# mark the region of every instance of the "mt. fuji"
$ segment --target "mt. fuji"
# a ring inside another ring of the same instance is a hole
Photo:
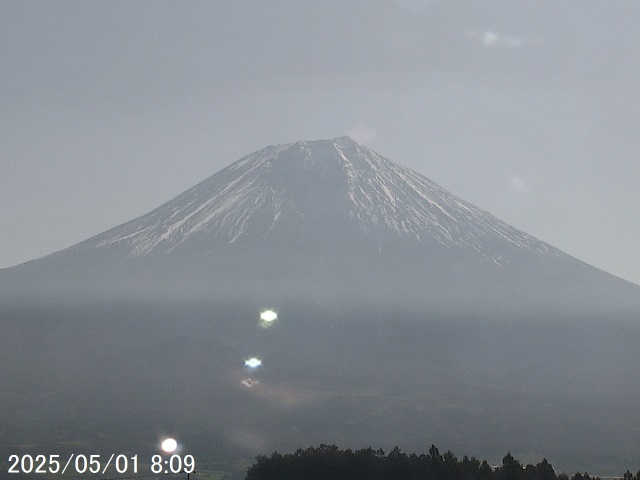
[[[121,248],[131,258],[186,248],[198,240],[206,255],[222,244],[263,243],[319,241],[326,242],[349,239],[364,242],[362,246],[382,248],[387,244],[399,241],[429,244],[436,243],[450,249],[461,249],[472,253],[480,259],[498,264],[505,261],[497,245],[514,246],[532,253],[568,259],[567,255],[504,223],[487,213],[463,201],[414,171],[399,166],[347,137],[332,140],[294,143],[267,147],[236,162],[152,212],[80,244],[86,249]]]
[[[423,451],[431,444],[498,460],[509,450],[518,458],[545,457],[561,468],[593,470],[594,464],[633,467],[627,460],[638,461],[640,358],[640,287],[596,269],[469,204],[418,173],[395,164],[347,137],[266,147],[235,162],[152,212],[54,254],[0,272],[0,315],[2,319],[0,387],[0,445],[35,445],[33,454],[58,453],[71,445],[85,445],[87,451],[132,451],[152,455],[159,435],[178,436],[198,459],[218,471],[262,453],[323,443],[355,448],[368,446]],[[277,311],[277,320],[265,325],[258,320],[265,308]]]
[[[601,303],[627,305],[635,286],[595,269],[513,227],[461,199],[416,172],[395,164],[346,136],[331,140],[309,141],[267,147],[241,159],[149,213],[60,252],[13,269],[22,272],[37,271],[37,281],[25,276],[29,288],[65,284],[55,291],[64,294],[79,288],[89,293],[123,287],[128,293],[159,288],[209,296],[214,291],[268,291],[267,295],[289,295],[293,290],[298,298],[317,291],[322,298],[348,295],[361,298],[393,297],[410,303],[417,301],[446,309],[463,307],[476,310],[483,304],[519,309],[522,302],[544,305],[572,303],[588,309]]]

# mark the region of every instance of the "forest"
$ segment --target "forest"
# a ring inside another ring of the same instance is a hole
[[[440,455],[439,449],[432,445],[427,454],[406,454],[396,447],[386,454],[382,449],[341,450],[336,445],[322,445],[315,447],[309,447],[290,454],[273,453],[269,456],[261,455],[256,458],[255,462],[247,471],[246,480],[419,480],[601,480],[586,473],[577,472],[571,476],[564,473],[557,474],[551,464],[545,458],[535,465],[530,464],[524,465],[512,456],[510,452],[505,455],[501,465],[489,465],[486,460],[481,461],[474,457],[465,456],[460,460],[450,451]],[[640,480],[640,471],[634,474],[627,470],[620,478],[624,480]]]

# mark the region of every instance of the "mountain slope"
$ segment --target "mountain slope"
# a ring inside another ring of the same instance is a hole
[[[184,248],[196,238],[206,238],[206,254],[220,244],[316,240],[329,241],[350,236],[380,248],[396,240],[430,243],[436,242],[450,249],[462,249],[477,254],[479,258],[499,264],[505,260],[500,253],[499,244],[508,244],[538,254],[549,254],[565,259],[571,258],[558,250],[506,224],[484,211],[465,202],[416,172],[399,166],[347,137],[326,141],[304,142],[267,147],[236,162],[152,212],[82,243],[84,249],[120,247],[132,258]]]
[[[515,228],[459,198],[418,173],[395,164],[347,137],[269,146],[234,163],[151,212],[62,251],[6,271],[0,278],[5,295],[21,298],[27,290],[34,296],[99,296],[107,293],[129,296],[173,296],[248,295],[310,298],[360,298],[362,302],[399,302],[487,312],[520,310],[524,306],[570,306],[587,311],[592,309],[627,308],[638,304],[638,287],[589,266]]]

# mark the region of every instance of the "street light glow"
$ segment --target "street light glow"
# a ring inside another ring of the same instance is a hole
[[[260,319],[265,322],[270,322],[268,323],[275,321],[277,318],[277,314],[275,311],[271,310],[266,310],[260,313]]]
[[[162,442],[161,446],[162,450],[167,453],[171,453],[175,451],[176,450],[178,445],[176,440],[172,438],[167,438]]]
[[[256,357],[252,357],[250,358],[245,360],[245,366],[249,368],[254,369],[260,367],[262,364],[262,360]]]

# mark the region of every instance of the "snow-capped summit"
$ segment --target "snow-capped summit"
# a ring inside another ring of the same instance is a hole
[[[425,244],[437,244],[450,249],[461,249],[478,255],[482,260],[500,264],[505,261],[503,246],[538,254],[551,254],[570,258],[558,250],[510,226],[484,211],[462,200],[415,171],[398,165],[348,137],[340,137],[332,140],[304,141],[266,147],[235,162],[152,212],[83,242],[84,249],[123,248],[129,257],[168,252],[197,244],[207,254],[220,245],[248,242],[328,242],[350,238],[381,249],[397,240]]]
[[[634,296],[616,279],[507,224],[463,200],[413,170],[398,165],[346,136],[329,140],[305,141],[266,147],[235,162],[151,212],[66,249],[11,269],[5,274],[2,289],[20,298],[27,289],[52,295],[102,295],[109,290],[115,295],[177,295],[176,287],[190,295],[238,295],[249,298],[255,295],[292,295],[317,301],[346,296],[380,302],[388,300],[461,308],[477,308],[482,303],[489,311],[496,303],[517,308],[529,302],[550,304],[600,302],[604,291],[617,293],[607,296],[625,302]]]

